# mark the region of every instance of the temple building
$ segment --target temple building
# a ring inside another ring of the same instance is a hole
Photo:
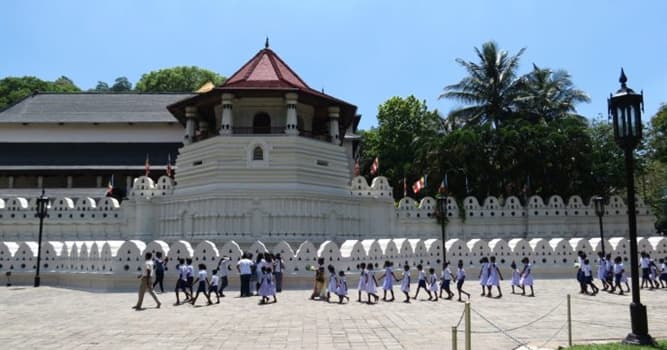
[[[43,187],[52,195],[66,195],[72,197],[102,197],[112,177],[120,198],[132,184],[132,179],[145,174],[146,160],[148,156],[151,175],[156,179],[165,172],[169,156],[174,160],[182,143],[182,126],[164,107],[194,94],[181,94],[96,93],[36,93],[0,112],[0,195],[35,196]]]

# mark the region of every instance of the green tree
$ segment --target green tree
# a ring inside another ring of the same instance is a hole
[[[362,134],[364,145],[362,153],[364,161],[364,173],[368,173],[368,169],[374,158],[378,157],[380,161],[380,174],[388,178],[394,189],[395,199],[403,196],[403,177],[407,178],[409,185],[423,175],[429,175],[426,171],[430,170],[427,165],[429,154],[435,136],[441,128],[442,122],[437,111],[429,111],[424,100],[420,101],[413,95],[403,98],[394,96],[378,107],[378,127]]]
[[[132,85],[127,78],[123,76],[124,77],[119,77],[115,79],[115,81],[110,90],[115,92],[130,91],[132,90]]]
[[[536,120],[541,119],[549,121],[569,115],[576,114],[576,104],[584,102],[590,102],[589,96],[583,91],[575,88],[569,73],[563,70],[559,70],[553,71],[547,68],[540,68],[533,63],[533,70],[529,73],[522,77],[522,90],[516,102],[518,110]]]
[[[455,110],[451,113],[455,118],[463,119],[468,124],[475,124],[492,123],[497,129],[514,111],[515,102],[521,91],[521,83],[517,76],[519,60],[525,49],[521,49],[516,55],[511,55],[506,51],[500,50],[495,42],[487,42],[482,45],[482,49],[474,48],[479,62],[466,61],[459,58],[455,60],[466,69],[468,75],[456,84],[446,86],[439,98],[449,98],[469,105]]]
[[[215,85],[221,85],[226,78],[214,72],[194,66],[178,66],[176,67],[168,68],[150,72],[142,75],[141,79],[137,82],[135,87],[137,91],[144,92],[190,92],[194,91],[210,80]]]
[[[110,91],[110,88],[108,84],[107,83],[99,80],[96,86],[92,91],[105,92]]]
[[[54,82],[46,81],[40,79],[32,76],[25,76],[23,77],[7,77],[0,80],[0,109],[3,109],[36,92],[75,92],[80,90],[69,78],[62,76]]]

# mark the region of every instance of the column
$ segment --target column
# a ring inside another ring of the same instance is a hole
[[[328,107],[329,119],[329,133],[331,137],[331,143],[336,144],[336,145],[340,144],[339,127],[338,118],[339,120],[339,112],[340,110],[338,106]]]
[[[67,188],[72,188],[73,186],[73,177],[71,176],[67,176]]]
[[[8,188],[14,188],[14,176],[9,176],[8,179]]]
[[[43,189],[43,176],[38,176],[37,179],[37,188],[41,189],[42,187]]]
[[[219,131],[219,135],[231,135],[233,132],[233,102],[234,94],[224,93],[222,96],[222,110],[221,125]]]
[[[194,142],[196,122],[197,110],[196,106],[186,106],[185,109],[186,124],[184,142],[185,145],[190,144]]]
[[[298,123],[297,116],[297,111],[296,109],[297,105],[297,101],[298,95],[295,93],[286,93],[285,98],[287,107],[286,124],[285,129],[285,133],[289,135],[298,135],[299,132],[297,128]]]

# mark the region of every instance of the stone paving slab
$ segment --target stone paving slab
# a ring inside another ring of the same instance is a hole
[[[356,302],[356,290],[351,290],[352,303],[343,305],[308,300],[308,290],[289,290],[279,294],[277,304],[258,305],[258,297],[239,298],[237,291],[230,290],[218,305],[206,306],[201,296],[196,307],[188,305],[173,306],[175,299],[173,292],[159,295],[164,307],[155,310],[153,300],[147,295],[144,304],[147,310],[135,311],[130,308],[136,301],[136,293],[100,293],[48,287],[0,287],[0,349],[153,349],[167,348],[190,349],[433,349],[451,349],[451,327],[457,323],[465,305],[454,301],[431,302],[424,300],[425,294],[410,304],[404,304],[402,294],[396,289],[397,302],[368,305]],[[502,299],[480,298],[479,286],[468,282],[465,288],[473,294],[471,304],[476,313],[472,314],[473,349],[516,349],[522,342],[533,348],[553,349],[567,344],[565,294],[578,292],[574,280],[538,280],[535,298],[512,295],[507,284],[503,284],[505,294]],[[623,338],[629,331],[629,296],[619,296],[603,293],[595,297],[572,294],[574,340],[579,343],[605,339],[615,340]],[[650,332],[656,338],[667,338],[667,289],[650,291],[642,290],[642,300],[648,307]],[[483,316],[502,329],[510,329],[505,336],[479,316]],[[464,335],[461,331],[458,335],[459,350],[464,348]]]

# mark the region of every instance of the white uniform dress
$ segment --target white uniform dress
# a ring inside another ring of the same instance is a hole
[[[489,267],[488,263],[483,263],[481,267],[480,284],[482,286],[486,286],[487,284],[488,279],[489,275],[488,267]]]
[[[338,284],[336,288],[336,294],[340,296],[347,296],[348,292],[347,284],[346,279],[345,277],[339,277],[338,280]]]
[[[384,279],[382,287],[385,290],[391,290],[393,287],[393,281],[394,283],[393,274],[393,270],[391,267],[387,267],[386,269],[385,267]]]
[[[604,259],[604,258],[599,261],[599,263],[597,273],[598,280],[599,279],[604,281],[605,279],[606,281],[607,265],[606,259]]]
[[[404,271],[403,277],[401,283],[401,291],[407,293],[411,292],[410,291],[410,285],[411,279],[409,269],[408,271]]]
[[[437,281],[438,280],[436,274],[434,273],[429,276],[429,291],[437,293],[439,289],[439,287]]]
[[[486,286],[499,286],[499,275],[497,265],[494,263],[489,263],[489,270],[487,282]]]
[[[262,273],[261,277],[260,278],[260,283],[259,294],[264,297],[266,297],[274,295],[274,291],[272,278],[272,274],[268,273]]]
[[[519,286],[520,284],[520,272],[518,269],[514,269],[512,273],[512,286]]]
[[[337,278],[335,273],[331,273],[333,274],[330,274],[327,291],[332,294],[336,294],[337,288]]]
[[[374,273],[371,269],[366,272],[366,292],[370,294],[376,294],[377,292],[377,286],[374,277]]]
[[[366,270],[364,269],[365,270],[361,270],[360,276],[358,284],[358,290],[361,291],[365,291],[366,287],[365,288],[366,278]]]
[[[527,286],[531,286],[533,285],[532,266],[529,262],[525,267],[525,271],[523,275],[524,276],[521,276],[520,284],[523,285]]]

